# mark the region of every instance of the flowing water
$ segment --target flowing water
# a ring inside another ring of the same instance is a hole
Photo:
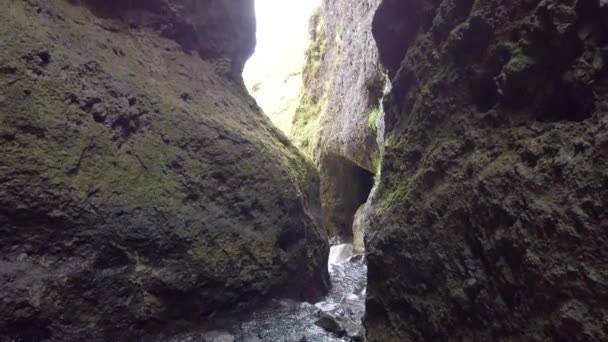
[[[184,335],[173,338],[171,342],[196,342],[200,341],[219,342],[288,342],[363,341],[364,331],[361,323],[365,308],[366,275],[367,268],[363,255],[353,255],[353,249],[351,244],[342,244],[331,247],[328,265],[331,282],[331,288],[328,294],[321,302],[314,304],[297,302],[290,300],[275,300],[249,314],[244,318],[224,323],[221,330],[217,330]],[[319,327],[323,325],[326,329]]]

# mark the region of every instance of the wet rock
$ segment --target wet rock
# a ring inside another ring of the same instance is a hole
[[[355,255],[348,259],[349,262],[354,263],[361,263],[365,262],[365,256],[362,254],[357,254],[359,255]]]
[[[336,333],[334,334],[340,335],[344,334],[345,330],[337,320],[336,318],[331,315],[325,313],[321,315],[321,317],[314,323],[318,326],[329,332]]]
[[[315,322],[316,325],[331,333],[345,337],[352,341],[364,341],[365,331],[361,322],[354,322],[347,318],[340,316],[338,312],[334,312],[333,314],[327,313],[323,313]]]
[[[351,339],[351,341],[357,342],[361,342],[365,340],[365,331],[363,325],[360,323],[355,323],[348,321],[342,324],[344,329],[345,335]]]
[[[317,301],[328,291],[327,235],[321,224],[318,176],[314,168],[271,124],[247,94],[240,78],[241,66],[252,51],[254,40],[253,1],[193,1],[171,0],[135,1],[55,1],[29,0],[9,3],[10,10],[0,11],[0,83],[2,87],[0,119],[0,299],[0,340],[38,341],[135,340],[176,324],[197,322],[236,305],[272,295]],[[181,94],[191,95],[182,102]]]
[[[325,302],[320,302],[315,304],[314,306],[319,310],[317,315],[321,315],[323,313],[331,312],[337,309],[338,308],[338,304],[337,303],[327,302],[323,301]]]

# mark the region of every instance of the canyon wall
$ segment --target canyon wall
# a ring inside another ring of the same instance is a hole
[[[353,217],[359,206],[365,202],[370,192],[379,160],[379,149],[376,140],[377,123],[379,114],[379,100],[384,90],[384,76],[380,66],[377,50],[370,29],[374,13],[380,1],[370,0],[353,2],[344,0],[336,1],[325,0],[322,8],[311,20],[311,41],[303,73],[304,87],[301,101],[295,117],[292,135],[296,143],[311,156],[319,168],[321,180],[321,196],[326,226],[330,235],[348,239],[352,238]]]
[[[142,336],[156,336],[180,323],[181,328],[236,303],[278,294],[313,301],[327,289],[327,233],[322,229],[317,172],[261,112],[244,88],[240,73],[255,44],[253,0],[223,1],[210,0],[98,1],[1,0],[0,21],[0,249],[0,341],[55,340],[59,341],[140,340]]]
[[[608,341],[608,134],[608,5],[604,0],[491,0],[487,1],[427,0],[384,0],[374,17],[373,30],[382,61],[392,81],[392,89],[384,101],[387,134],[378,187],[369,218],[372,228],[366,237],[368,265],[368,297],[365,323],[369,341],[436,341],[449,340],[504,341]]]

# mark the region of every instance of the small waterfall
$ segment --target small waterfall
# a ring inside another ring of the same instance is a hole
[[[328,261],[328,265],[331,272],[331,265],[337,265],[342,264],[346,261],[353,256],[353,244],[341,244],[337,245],[331,247]]]

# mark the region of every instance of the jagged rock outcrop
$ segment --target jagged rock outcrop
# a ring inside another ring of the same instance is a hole
[[[138,340],[146,334],[152,337],[179,322],[193,322],[235,303],[277,294],[313,300],[327,289],[327,237],[321,225],[317,173],[272,125],[245,91],[239,74],[254,45],[253,1],[174,0],[132,1],[2,0],[0,16],[0,236],[0,341],[79,341]]]
[[[385,100],[387,136],[379,187],[371,218],[374,230],[367,235],[368,285],[366,324],[369,341],[473,340],[478,341],[603,341],[608,339],[608,255],[606,251],[608,235],[608,4],[599,0],[522,0],[516,1],[384,0],[375,16],[373,30],[383,62],[391,76],[393,88]]]
[[[304,74],[304,92],[294,123],[294,137],[310,154],[318,165],[321,178],[321,195],[326,225],[331,235],[352,238],[353,216],[361,204],[365,202],[371,189],[379,158],[379,150],[376,141],[376,123],[379,112],[379,100],[384,90],[384,76],[379,64],[378,53],[370,29],[373,16],[380,0],[355,1],[324,1],[323,11],[311,19],[311,36],[313,42],[309,48]]]

